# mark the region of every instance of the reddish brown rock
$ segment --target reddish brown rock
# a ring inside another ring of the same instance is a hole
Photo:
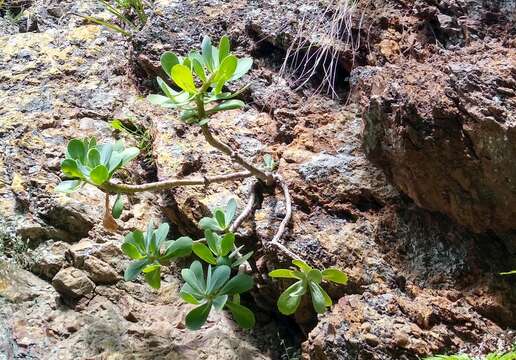
[[[516,56],[516,51],[496,43],[488,45],[478,43],[460,51],[448,52],[432,57],[426,64],[408,60],[401,66],[388,65],[383,68],[367,68],[356,71],[356,89],[361,100],[364,120],[364,145],[369,158],[382,167],[392,181],[421,207],[446,214],[458,222],[477,232],[494,231],[500,234],[506,234],[516,230],[516,146],[516,94],[507,90],[516,87],[516,66],[513,60]]]

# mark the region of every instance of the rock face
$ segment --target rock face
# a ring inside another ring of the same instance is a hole
[[[516,167],[513,160],[516,155],[516,94],[514,90],[516,82],[515,50],[495,43],[490,45],[476,44],[455,53],[448,52],[433,57],[423,64],[412,61],[379,69],[366,68],[357,71],[357,86],[362,95],[364,114],[364,145],[369,157],[383,168],[394,183],[421,207],[445,213],[458,222],[478,232],[491,230],[501,234],[516,230]]]
[[[515,339],[508,329],[516,325],[516,290],[509,280],[496,274],[511,267],[506,247],[491,233],[477,234],[437,213],[419,209],[438,197],[438,192],[427,188],[430,199],[417,187],[432,181],[463,191],[467,200],[448,207],[482,229],[510,232],[508,201],[512,195],[495,187],[515,168],[481,139],[480,132],[488,132],[492,138],[508,137],[496,146],[510,154],[514,108],[510,41],[499,41],[490,46],[470,43],[512,31],[504,1],[366,1],[351,17],[351,30],[357,43],[336,39],[332,45],[342,76],[336,79],[344,92],[344,77],[354,67],[368,64],[354,75],[366,118],[355,104],[312,93],[317,83],[294,92],[290,76],[282,77],[279,65],[305,19],[318,19],[325,6],[322,1],[155,1],[147,26],[129,41],[74,16],[60,17],[68,13],[94,14],[102,10],[91,2],[36,0],[24,20],[32,33],[17,33],[17,26],[1,27],[0,50],[0,242],[5,235],[29,245],[27,271],[0,265],[0,353],[5,347],[9,358],[66,359],[277,359],[301,356],[307,359],[413,360],[434,353],[460,351],[476,354],[509,348]],[[121,137],[132,145],[138,141],[111,129],[108,120],[130,118],[151,133],[152,153],[133,162],[119,180],[130,183],[221,173],[237,169],[229,159],[208,146],[197,129],[180,123],[176,112],[154,107],[141,96],[154,87],[160,53],[168,49],[183,55],[198,44],[203,33],[217,38],[228,32],[238,54],[256,58],[251,73],[234,86],[251,85],[243,95],[249,107],[217,117],[209,124],[214,134],[257,165],[271,153],[292,194],[294,215],[282,242],[316,268],[338,266],[350,275],[347,287],[326,286],[335,306],[317,319],[308,300],[290,320],[277,313],[275,301],[290,281],[276,282],[265,276],[272,269],[291,265],[283,254],[265,250],[286,211],[282,191],[260,188],[256,210],[238,231],[238,242],[255,253],[258,286],[242,300],[257,313],[257,328],[243,332],[223,313],[214,313],[200,332],[186,331],[183,317],[192,308],[179,298],[181,262],[163,270],[162,288],[157,292],[140,281],[121,281],[129,260],[119,250],[123,235],[132,228],[144,229],[150,221],[171,223],[170,239],[177,235],[202,236],[195,222],[235,196],[241,211],[247,199],[250,180],[177,189],[161,194],[139,194],[128,197],[118,233],[101,228],[104,194],[89,185],[68,197],[53,192],[66,142],[73,137],[96,136],[101,141]],[[332,18],[331,10],[313,30],[300,35],[320,47],[322,24]],[[448,176],[444,161],[465,161],[463,172]],[[478,222],[484,203],[507,207]],[[497,198],[482,197],[483,204],[472,206],[483,188],[492,188]],[[427,144],[435,139],[448,144],[449,153]],[[426,169],[425,177],[406,169],[414,165]],[[411,188],[416,203],[401,194]],[[363,147],[362,122],[369,120]],[[385,114],[374,113],[373,103],[381,105]],[[404,187],[394,175],[401,168]],[[406,133],[406,144],[395,136]],[[424,146],[416,158],[414,146]],[[471,44],[462,52],[453,47]]]

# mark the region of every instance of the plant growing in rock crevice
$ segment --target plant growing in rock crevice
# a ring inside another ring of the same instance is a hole
[[[91,22],[101,25],[112,31],[119,33],[127,37],[131,37],[136,32],[140,30],[146,24],[148,17],[146,10],[152,6],[152,0],[98,0],[98,1],[108,13],[114,16],[116,20],[108,20],[103,18],[92,16],[88,16],[77,14],[76,15],[80,16]]]
[[[106,208],[109,207],[109,195],[116,194],[117,198],[111,212],[114,218],[119,217],[123,206],[121,196],[146,191],[159,191],[184,186],[206,186],[210,184],[243,179],[251,177],[256,178],[250,189],[249,200],[243,211],[236,218],[237,202],[231,199],[224,209],[214,209],[213,216],[200,219],[199,228],[204,230],[204,238],[194,241],[186,236],[173,241],[167,241],[168,225],[161,225],[157,230],[150,225],[146,232],[134,231],[126,236],[122,249],[133,261],[125,272],[125,280],[133,280],[142,272],[146,281],[154,288],[159,288],[161,267],[178,257],[187,256],[192,252],[207,264],[206,273],[200,261],[194,261],[188,269],[183,269],[182,276],[185,282],[180,295],[187,302],[198,306],[187,315],[186,324],[191,329],[198,329],[204,324],[211,310],[227,309],[238,324],[245,328],[253,326],[255,321],[252,312],[240,304],[240,294],[253,288],[252,278],[244,273],[244,265],[254,253],[241,254],[242,247],[237,247],[235,233],[239,226],[252,212],[255,206],[257,183],[261,182],[266,187],[280,186],[285,199],[286,213],[271,241],[262,245],[270,249],[275,249],[295,260],[301,271],[292,272],[292,276],[300,280],[295,292],[288,290],[280,297],[282,303],[299,303],[300,296],[310,288],[316,311],[322,313],[332,304],[330,298],[319,285],[322,279],[344,284],[346,279],[344,274],[335,269],[320,271],[311,268],[298,256],[281,243],[281,238],[290,220],[292,213],[291,199],[288,188],[280,176],[273,172],[276,166],[270,155],[264,158],[265,167],[256,166],[213,136],[208,124],[214,114],[243,107],[244,103],[236,98],[243,89],[232,93],[225,90],[225,85],[244,76],[252,67],[252,58],[239,59],[231,53],[229,39],[223,36],[217,48],[207,36],[202,40],[202,52],[192,52],[183,58],[168,51],[161,56],[161,64],[164,71],[179,90],[174,89],[164,79],[156,78],[164,95],[155,94],[147,96],[150,102],[165,108],[181,110],[181,121],[192,126],[199,126],[206,141],[245,170],[221,175],[167,180],[137,185],[120,183],[112,180],[117,170],[138,155],[138,148],[125,149],[121,143],[99,145],[92,139],[80,140],[74,139],[69,144],[66,158],[62,164],[62,172],[70,179],[62,182],[56,189],[65,192],[75,191],[83,184],[94,185],[106,193]],[[290,270],[276,270],[270,276],[291,275]],[[281,312],[292,314],[298,305],[285,312],[279,302]],[[106,211],[108,221],[111,215]]]
[[[285,315],[290,315],[296,312],[303,296],[309,291],[314,309],[317,313],[324,313],[328,307],[332,306],[332,301],[330,297],[320,285],[323,280],[340,284],[347,284],[348,280],[346,274],[337,269],[332,268],[321,270],[314,269],[304,262],[300,260],[293,260],[293,264],[300,270],[281,269],[277,269],[270,272],[269,276],[273,278],[283,278],[296,279],[297,281],[286,289],[281,295],[277,301],[277,305],[280,312]]]

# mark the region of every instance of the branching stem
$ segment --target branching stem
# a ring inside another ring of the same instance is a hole
[[[268,245],[270,247],[275,247],[280,250],[291,258],[298,260],[302,260],[300,257],[279,242],[285,231],[287,226],[290,221],[292,216],[292,212],[291,197],[287,185],[281,177],[280,175],[275,175],[274,177],[276,181],[281,187],[284,193],[286,213],[275,235],[271,241]]]
[[[179,179],[174,179],[138,185],[118,184],[107,182],[98,187],[104,191],[110,193],[132,194],[140,192],[151,191],[159,191],[184,186],[207,185],[214,183],[219,183],[228,181],[245,179],[254,175],[250,172],[239,172],[228,174],[201,178]]]
[[[229,230],[231,231],[229,232],[235,232],[244,220],[249,216],[253,209],[255,205],[256,197],[256,192],[257,184],[258,184],[255,180],[251,185],[249,191],[249,197],[246,206],[242,212],[235,220],[231,226]]]

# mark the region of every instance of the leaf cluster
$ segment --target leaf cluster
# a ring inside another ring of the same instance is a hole
[[[113,144],[97,144],[95,137],[85,139],[72,139],[68,144],[65,159],[61,164],[61,170],[63,174],[72,180],[63,181],[54,190],[68,193],[77,190],[83,183],[89,183],[96,186],[100,186],[110,179],[116,171],[135,158],[139,155],[139,149],[134,147],[125,148],[122,141],[118,141]]]
[[[339,270],[334,268],[329,268],[322,271],[314,269],[301,260],[293,260],[293,263],[299,270],[283,269],[277,269],[270,272],[269,276],[273,278],[283,278],[296,279],[297,281],[286,289],[280,296],[277,302],[278,310],[285,315],[290,315],[295,313],[301,301],[302,296],[309,292],[310,293],[314,309],[318,313],[324,313],[328,307],[332,306],[332,300],[326,292],[320,285],[322,281],[330,281],[339,284],[346,284],[348,280],[347,275]]]
[[[197,306],[186,315],[186,324],[189,329],[194,330],[200,329],[207,319],[212,309],[221,310],[226,307],[231,313],[235,321],[243,328],[250,328],[254,326],[255,322],[255,318],[253,312],[246,307],[240,304],[240,294],[249,290],[254,286],[253,278],[247,274],[239,273],[231,278],[231,270],[229,266],[223,265],[216,266],[213,270],[209,264],[205,277],[202,264],[198,261],[194,261],[191,265],[189,269],[183,269],[181,273],[182,277],[185,282],[180,292],[180,295],[184,301]]]
[[[126,235],[124,243],[122,245],[122,251],[133,260],[124,272],[124,280],[129,281],[134,280],[142,271],[146,281],[151,287],[158,289],[161,283],[160,276],[160,270],[162,265],[167,265],[173,259],[190,255],[193,241],[188,237],[181,237],[174,241],[166,241],[169,230],[169,224],[161,224],[158,229],[154,229],[150,223],[145,233],[139,230],[134,231]]]
[[[180,90],[176,91],[167,84],[168,83],[158,76],[157,81],[165,96],[154,94],[147,97],[151,103],[167,108],[177,108],[182,110],[181,120],[187,123],[203,125],[208,121],[207,117],[217,112],[242,108],[244,105],[243,101],[232,99],[242,91],[234,93],[222,91],[226,83],[239,79],[249,71],[253,62],[251,58],[245,58],[239,59],[230,52],[230,42],[228,36],[222,36],[218,47],[212,45],[210,37],[204,37],[201,47],[201,52],[191,52],[186,57],[178,56],[171,52],[165,52],[160,59],[162,68],[169,78]],[[208,105],[212,106],[206,109]]]
[[[205,217],[200,220],[199,227],[204,230],[205,238],[200,240],[207,243],[199,242],[194,243],[192,250],[198,257],[207,263],[213,265],[226,265],[235,268],[246,262],[252,256],[253,252],[249,252],[243,256],[237,257],[240,249],[235,247],[235,234],[229,231],[231,223],[236,213],[237,205],[235,199],[230,199],[225,208],[216,208],[213,213],[213,217]],[[220,236],[218,232],[224,233]]]

